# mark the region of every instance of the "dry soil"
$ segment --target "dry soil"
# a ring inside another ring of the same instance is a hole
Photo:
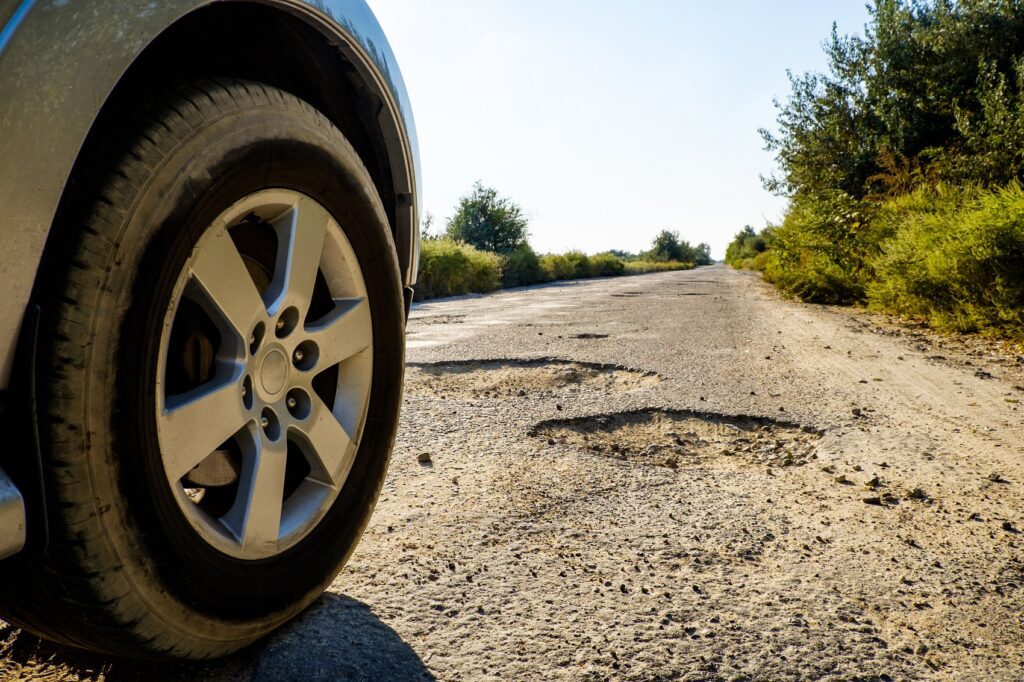
[[[211,679],[680,680],[1021,679],[1024,675],[1024,359],[1009,345],[942,337],[877,315],[784,302],[754,275],[716,267],[687,272],[554,285],[418,305],[410,321],[408,386],[400,437],[379,508],[357,553],[325,597],[288,629],[250,650],[216,663],[152,667],[69,652],[8,629],[1,667],[11,677],[50,679]]]

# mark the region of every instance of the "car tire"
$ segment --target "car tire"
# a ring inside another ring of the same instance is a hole
[[[176,89],[140,115],[105,155],[75,177],[75,197],[62,206],[44,255],[34,298],[41,312],[36,374],[38,416],[49,543],[41,556],[12,558],[0,564],[0,612],[5,619],[45,638],[114,655],[200,659],[225,655],[256,641],[301,612],[331,584],[362,535],[382,486],[398,423],[404,362],[404,305],[395,245],[377,188],[350,142],[319,111],[287,92],[255,82],[210,79]],[[202,448],[240,414],[245,423],[184,476],[175,468]],[[326,224],[320,256],[302,256],[314,279],[298,274],[299,235]],[[232,301],[243,297],[250,312],[253,286],[264,305],[247,337]],[[192,406],[239,388],[238,406],[211,408],[205,417]],[[236,291],[238,261],[218,258],[233,246],[252,281]],[[352,354],[329,366],[350,337]],[[325,363],[311,370],[309,346]]]

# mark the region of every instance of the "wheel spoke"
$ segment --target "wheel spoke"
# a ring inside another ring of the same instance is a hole
[[[307,308],[311,299],[319,268],[330,215],[317,203],[303,196],[292,209],[278,220],[276,225],[280,245],[275,276],[275,292],[278,297],[284,296],[292,304]]]
[[[270,441],[262,435],[254,436],[255,446],[249,456],[244,457],[237,498],[224,520],[246,551],[261,550],[275,550],[279,539],[284,495],[284,489],[287,459],[287,441],[283,436],[276,441]]]
[[[334,311],[316,323],[308,326],[306,330],[319,349],[319,360],[317,366],[321,371],[329,368],[368,348],[372,342],[372,323],[369,307],[366,298],[336,299]]]
[[[216,385],[206,384],[184,395],[175,397],[172,406],[166,407],[158,417],[158,428],[164,464],[168,477],[175,483],[244,427],[247,418],[242,401],[241,384],[236,380]]]
[[[329,408],[319,398],[315,397],[313,415],[297,428],[307,442],[307,457],[314,459],[309,463],[313,469],[313,478],[327,485],[337,486],[344,482],[354,462],[355,454],[355,447],[349,435]]]
[[[242,338],[246,338],[255,320],[265,313],[265,306],[239,252],[226,229],[222,228],[200,243],[199,253],[191,266],[191,275],[224,322]]]

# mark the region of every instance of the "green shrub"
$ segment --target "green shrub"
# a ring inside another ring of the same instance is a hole
[[[447,238],[427,240],[423,242],[415,297],[419,300],[443,296],[488,292],[500,288],[502,276],[502,258],[496,254],[478,250],[470,245]]]
[[[538,256],[528,244],[523,244],[503,258],[503,286],[507,288],[530,285],[546,281],[546,277]]]
[[[553,281],[571,279],[575,276],[575,264],[564,255],[560,254],[547,254],[540,257],[540,265],[543,272],[545,281]]]
[[[770,265],[773,255],[771,251],[763,251],[754,256],[732,260],[732,266],[737,269],[743,269],[764,272]]]
[[[694,269],[696,267],[693,263],[670,261],[652,261],[638,260],[624,263],[624,273],[627,275],[634,275],[655,272],[686,270]]]
[[[625,267],[623,260],[610,253],[601,253],[590,258],[591,275],[598,277],[611,277],[624,275]]]
[[[573,250],[565,253],[564,256],[571,265],[573,270],[571,278],[578,279],[587,278],[593,276],[591,270],[591,264],[588,255],[580,251]]]
[[[725,263],[740,268],[744,267],[742,263],[749,261],[767,250],[767,237],[771,228],[767,228],[760,233],[756,232],[751,226],[747,225],[737,234],[727,248],[725,256]]]
[[[767,246],[774,254],[762,260],[766,278],[784,290],[808,302],[835,304],[856,302],[864,298],[866,281],[870,273],[867,262],[878,253],[879,239],[870,226],[872,207],[868,202],[859,201],[841,192],[835,192],[821,198],[802,196],[794,199],[781,225],[771,231]]]
[[[894,216],[888,229],[893,233],[884,243],[874,266],[876,276],[867,289],[871,307],[926,319],[937,328],[953,331],[987,331],[1014,336],[1024,336],[1024,191],[1019,184],[1014,183],[1004,189],[981,192],[975,189],[923,189],[884,207]]]

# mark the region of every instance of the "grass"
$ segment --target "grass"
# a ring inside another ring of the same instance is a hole
[[[485,293],[498,289],[564,280],[641,274],[645,273],[692,269],[694,265],[690,263],[645,261],[637,260],[625,261],[608,252],[591,256],[579,251],[571,251],[561,254],[549,254],[538,256],[526,243],[505,256],[477,249],[470,245],[448,238],[436,238],[423,240],[416,294],[416,300],[473,293]]]

